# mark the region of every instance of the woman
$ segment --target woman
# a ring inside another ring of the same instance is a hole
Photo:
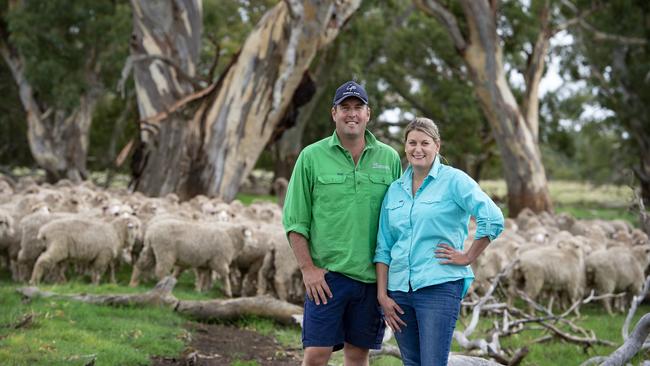
[[[470,265],[503,229],[503,215],[493,201],[483,192],[475,181],[463,172],[441,163],[439,153],[441,143],[437,126],[430,119],[416,118],[405,129],[405,151],[409,166],[400,179],[392,183],[384,198],[381,211],[377,244],[374,260],[376,264],[378,300],[383,310],[386,323],[394,330],[404,365],[447,365],[453,332],[460,308],[461,301],[474,277]],[[476,239],[466,252],[463,246],[468,233],[468,223],[470,216],[474,216],[477,222]]]

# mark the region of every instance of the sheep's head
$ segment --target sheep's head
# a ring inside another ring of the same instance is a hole
[[[126,222],[127,233],[126,242],[128,247],[132,249],[135,246],[142,243],[143,239],[143,232],[142,225],[139,219],[133,217],[125,218]]]
[[[256,246],[258,245],[258,241],[253,234],[252,230],[249,228],[245,227],[240,230],[242,230],[242,234],[244,247],[249,246]]]
[[[14,225],[13,218],[7,213],[3,211],[4,212],[0,212],[0,238],[12,236],[14,235]]]

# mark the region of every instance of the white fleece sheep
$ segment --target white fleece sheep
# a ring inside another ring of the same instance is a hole
[[[137,285],[141,273],[152,264],[152,257],[155,264],[155,275],[159,280],[171,273],[175,266],[182,268],[192,268],[201,271],[214,271],[219,274],[223,282],[223,289],[226,296],[232,296],[230,280],[230,267],[235,257],[235,247],[232,239],[226,230],[221,226],[209,223],[193,222],[175,219],[160,219],[150,223],[145,234],[143,251],[134,268],[130,285]],[[204,279],[197,277],[196,286],[199,291],[203,290]]]
[[[645,276],[644,273],[650,262],[650,246],[639,246],[629,247],[621,245],[602,250],[597,251],[588,255],[585,260],[586,268],[586,276],[588,289],[593,289],[600,295],[617,293],[623,291],[627,293],[628,304],[632,297],[640,293],[643,285]],[[601,300],[608,314],[612,315],[611,302],[609,298],[606,298]],[[620,302],[619,310],[623,310],[624,303]]]
[[[563,240],[555,245],[549,245],[526,251],[520,254],[519,261],[514,270],[512,285],[522,288],[526,294],[535,301],[542,291],[548,291],[551,295],[558,294],[561,299],[566,298],[572,303],[577,301],[583,296],[585,285],[585,273],[584,256],[580,242],[572,240]],[[575,312],[578,314],[578,307]]]
[[[41,254],[46,249],[45,242],[38,239],[38,233],[41,227],[54,220],[72,217],[73,214],[67,213],[51,213],[47,210],[43,210],[26,216],[20,221],[20,225],[22,232],[20,242],[20,249],[17,256],[17,261],[18,279],[20,282],[29,280],[36,261]],[[58,280],[65,280],[65,277],[63,277]]]
[[[69,260],[88,266],[91,272],[92,283],[97,284],[106,270],[110,265],[112,281],[114,278],[113,268],[120,255],[124,256],[129,262],[131,249],[138,237],[140,230],[139,221],[133,218],[123,218],[119,217],[108,223],[102,221],[76,218],[66,218],[53,221],[40,228],[37,238],[44,241],[46,249],[38,258],[34,267],[30,283],[35,284],[39,283],[45,271],[64,261]]]

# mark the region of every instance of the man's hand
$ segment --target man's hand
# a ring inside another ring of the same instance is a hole
[[[325,279],[325,274],[327,271],[321,268],[312,265],[304,268],[302,270],[303,281],[305,286],[307,295],[310,300],[315,302],[316,305],[327,304],[328,298],[332,298],[333,296],[329,287]]]

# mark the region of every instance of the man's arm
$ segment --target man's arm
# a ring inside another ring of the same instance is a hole
[[[310,253],[307,239],[302,235],[293,231],[289,233],[289,240],[296,259],[301,270],[306,291],[308,297],[318,305],[322,302],[323,304],[327,304],[327,299],[333,297],[330,288],[325,280],[324,276],[327,271],[314,265]]]

